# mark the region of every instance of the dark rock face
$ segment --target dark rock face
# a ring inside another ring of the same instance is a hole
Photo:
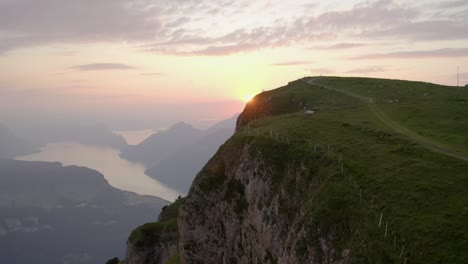
[[[335,247],[336,239],[333,229],[322,231],[316,226],[310,226],[306,220],[304,206],[307,196],[295,197],[289,193],[285,186],[274,187],[272,180],[272,167],[262,158],[262,154],[258,153],[253,155],[249,145],[238,148],[232,148],[225,145],[210,161],[196,178],[190,192],[181,208],[178,221],[179,231],[179,252],[182,263],[325,263],[350,263],[348,247]],[[305,165],[289,167],[283,174],[295,181],[312,172]],[[308,238],[312,232],[317,236]],[[306,242],[307,239],[313,240],[313,243]]]
[[[164,264],[169,258],[177,253],[177,244],[173,242],[161,242],[155,243],[152,247],[141,250],[136,248],[131,242],[127,242],[127,247],[125,259],[125,264],[140,264],[145,263],[160,264]],[[166,236],[171,236],[166,238],[163,240],[176,241],[177,237],[177,233],[173,233],[171,234],[166,234]]]

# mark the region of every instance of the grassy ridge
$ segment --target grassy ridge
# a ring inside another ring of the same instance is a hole
[[[468,223],[468,196],[465,191],[468,186],[468,162],[446,155],[432,151],[381,121],[364,100],[299,80],[284,87],[257,95],[241,115],[241,125],[258,130],[260,135],[268,136],[272,132],[288,138],[292,148],[303,148],[304,142],[310,141],[316,143],[332,145],[338,155],[342,155],[345,168],[353,177],[360,188],[367,207],[371,201],[375,213],[364,217],[355,203],[343,208],[337,206],[347,201],[356,201],[356,191],[347,191],[350,185],[342,184],[339,178],[332,178],[324,185],[328,191],[322,191],[321,203],[311,206],[310,210],[332,218],[328,208],[335,208],[353,215],[351,219],[360,219],[358,224],[363,233],[359,244],[364,240],[375,250],[364,252],[361,261],[376,253],[379,262],[390,262],[399,252],[391,252],[392,237],[382,238],[382,230],[375,230],[381,212],[393,232],[398,235],[400,245],[406,244],[405,256],[415,263],[466,263],[468,259]],[[463,156],[468,152],[468,89],[442,86],[424,83],[389,80],[357,78],[321,78],[320,82],[327,85],[338,87],[374,100],[373,104],[394,122],[433,142],[440,143]],[[314,116],[307,116],[299,112],[302,108],[319,110]],[[337,200],[333,193],[345,198]]]
[[[184,199],[179,196],[176,201],[169,205],[163,207],[161,214],[160,212],[159,222],[154,222],[146,223],[134,229],[131,234],[128,240],[136,249],[142,251],[152,247],[156,244],[162,242],[170,242],[177,243],[177,230],[178,232],[177,218],[179,214],[179,209],[184,200]],[[172,261],[175,261],[176,257],[174,257]],[[177,262],[170,262],[175,263]]]
[[[159,222],[153,222],[144,224],[133,230],[129,238],[129,240],[136,249],[141,250],[151,247],[156,243],[161,242],[172,241],[176,239],[176,234],[174,235],[177,231],[177,224],[176,220],[169,220],[171,221]]]
[[[358,78],[319,78],[318,83],[328,84],[356,94],[363,95],[374,99],[376,107],[389,116],[391,120],[401,125],[410,129],[423,137],[441,144],[462,154],[468,155],[468,140],[467,136],[468,126],[468,89],[460,87],[453,87],[417,82],[412,82],[393,80],[372,79]]]

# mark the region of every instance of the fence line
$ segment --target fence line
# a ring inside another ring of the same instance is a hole
[[[270,132],[260,132],[259,128],[252,129],[249,122],[240,132],[253,136],[265,136],[265,135],[273,140],[290,145],[291,142],[303,142],[316,153],[319,152],[329,157],[335,158],[338,166],[338,170],[343,179],[348,179],[349,186],[353,187],[359,196],[359,202],[363,207],[368,209],[369,216],[371,221],[374,214],[375,199],[373,195],[368,194],[369,202],[363,194],[362,189],[352,175],[348,171],[343,160],[342,153],[337,156],[334,154],[337,153],[332,145],[328,144],[322,144],[312,143],[310,139],[300,138],[289,138],[289,135],[283,135],[270,129]],[[375,215],[378,219],[375,223],[380,231],[382,227],[382,237],[386,244],[390,243],[389,248],[395,252],[395,253],[404,264],[407,263],[409,257],[413,257],[412,251],[414,250],[414,244],[409,252],[405,247],[406,240],[401,237],[397,238],[397,233],[389,224],[389,219],[384,214],[385,206],[383,203],[383,209]],[[393,236],[393,243],[387,239],[388,236]],[[385,222],[385,228],[383,228],[383,224]]]

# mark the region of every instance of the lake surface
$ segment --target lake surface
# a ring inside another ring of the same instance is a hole
[[[128,161],[119,157],[119,149],[108,148],[82,144],[73,142],[61,142],[57,143],[49,144],[42,148],[40,152],[34,154],[16,157],[17,160],[59,162],[66,166],[71,165],[84,166],[98,171],[102,173],[111,186],[119,189],[133,192],[144,195],[150,195],[157,196],[170,201],[174,201],[181,194],[164,185],[158,181],[148,176],[144,173],[146,168],[141,164]]]

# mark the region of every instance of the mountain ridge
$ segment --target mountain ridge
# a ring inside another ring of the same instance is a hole
[[[410,263],[465,263],[468,257],[463,248],[468,247],[465,205],[468,201],[464,190],[468,183],[466,176],[468,162],[429,149],[384,122],[360,99],[338,91],[321,87],[325,85],[374,99],[372,103],[395,122],[430,140],[442,143],[462,153],[468,152],[468,137],[463,131],[468,125],[468,90],[419,82],[364,78],[322,77],[319,84],[309,83],[307,78],[291,82],[286,86],[259,94],[248,103],[237,121],[236,133],[223,145],[198,174],[180,208],[177,225],[179,237],[171,243],[178,245],[177,263]],[[315,109],[313,115],[303,110]]]

